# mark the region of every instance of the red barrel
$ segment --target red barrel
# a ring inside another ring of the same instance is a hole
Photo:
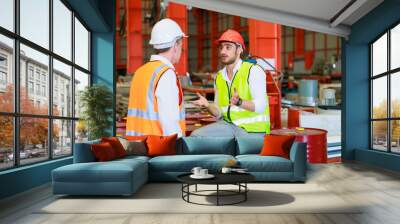
[[[327,131],[321,129],[309,128],[305,128],[303,132],[303,133],[296,135],[296,141],[301,142],[307,143],[307,154],[308,162],[311,163],[327,163]]]
[[[271,134],[280,135],[292,135],[296,136],[296,142],[303,142],[307,144],[307,157],[309,163],[327,163],[327,131],[321,129],[311,128],[305,128],[302,130],[292,128],[290,129],[281,129],[271,130]]]

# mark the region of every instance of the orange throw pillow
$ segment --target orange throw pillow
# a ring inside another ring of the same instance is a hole
[[[106,142],[110,143],[114,151],[117,158],[125,157],[126,155],[126,151],[123,146],[120,142],[118,138],[116,137],[103,137],[101,140],[101,142]]]
[[[260,155],[265,156],[278,156],[283,157],[289,159],[290,151],[290,149],[295,139],[295,136],[279,135],[266,135],[264,138],[264,144],[262,149],[260,153]]]
[[[97,161],[103,162],[104,161],[109,161],[117,158],[115,154],[114,150],[111,144],[107,142],[103,142],[98,144],[93,144],[91,145],[91,149]]]
[[[167,136],[155,136],[151,135],[147,137],[146,141],[148,150],[148,156],[155,157],[155,156],[168,155],[176,155],[176,144],[177,134],[173,134],[175,135]]]

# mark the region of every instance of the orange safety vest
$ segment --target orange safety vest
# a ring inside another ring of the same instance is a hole
[[[163,136],[163,132],[159,117],[157,98],[155,94],[158,82],[161,77],[170,67],[160,61],[150,61],[137,69],[131,83],[129,102],[127,118],[126,133],[127,136],[155,135],[159,136]],[[186,128],[185,125],[185,113],[183,103],[183,95],[179,79],[177,79],[177,84],[179,92],[179,106],[179,118],[179,123],[183,136],[185,133]]]

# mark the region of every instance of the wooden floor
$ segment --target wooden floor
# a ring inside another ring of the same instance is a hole
[[[335,164],[314,165],[310,167],[308,182],[317,183],[350,203],[355,202],[363,202],[364,206],[361,213],[351,214],[233,214],[120,214],[37,214],[32,212],[54,199],[49,185],[40,187],[31,191],[0,202],[0,223],[27,223],[31,224],[68,223],[85,223],[126,224],[130,223],[145,224],[155,224],[159,223],[166,224],[192,223],[205,224],[214,224],[225,223],[232,224],[243,223],[247,224],[260,223],[302,223],[306,224],[321,223],[359,223],[400,224],[400,174],[390,172],[356,163],[339,163]]]

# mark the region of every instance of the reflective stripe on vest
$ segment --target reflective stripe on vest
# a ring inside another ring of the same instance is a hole
[[[222,107],[221,110],[223,113],[227,113],[228,112],[228,108],[230,107],[230,111],[233,112],[239,112],[246,111],[246,110],[240,107],[236,106],[224,106],[226,107]]]
[[[258,116],[246,118],[241,118],[233,121],[234,124],[238,126],[244,124],[259,122],[269,122],[269,117],[268,117],[264,115],[258,115]]]
[[[136,75],[133,77],[131,86],[126,130],[126,135],[130,136],[147,135],[163,135],[163,132],[159,118],[157,99],[155,95],[155,90],[158,82],[161,77],[169,68],[168,66],[159,61],[153,61],[147,63],[139,68],[135,73]],[[183,134],[185,133],[185,113],[182,100],[179,106],[179,125]],[[182,93],[179,80],[177,80],[180,98]]]
[[[268,95],[266,98],[267,105],[264,112],[260,113],[249,111],[237,106],[230,106],[230,99],[234,88],[241,99],[248,101],[253,100],[251,94],[250,87],[248,81],[249,76],[251,67],[255,65],[247,62],[243,62],[233,78],[230,87],[228,82],[223,79],[221,72],[218,72],[215,83],[217,88],[218,94],[218,105],[222,113],[224,120],[231,122],[240,127],[245,129],[248,132],[261,132],[270,133],[270,123],[269,112]]]

